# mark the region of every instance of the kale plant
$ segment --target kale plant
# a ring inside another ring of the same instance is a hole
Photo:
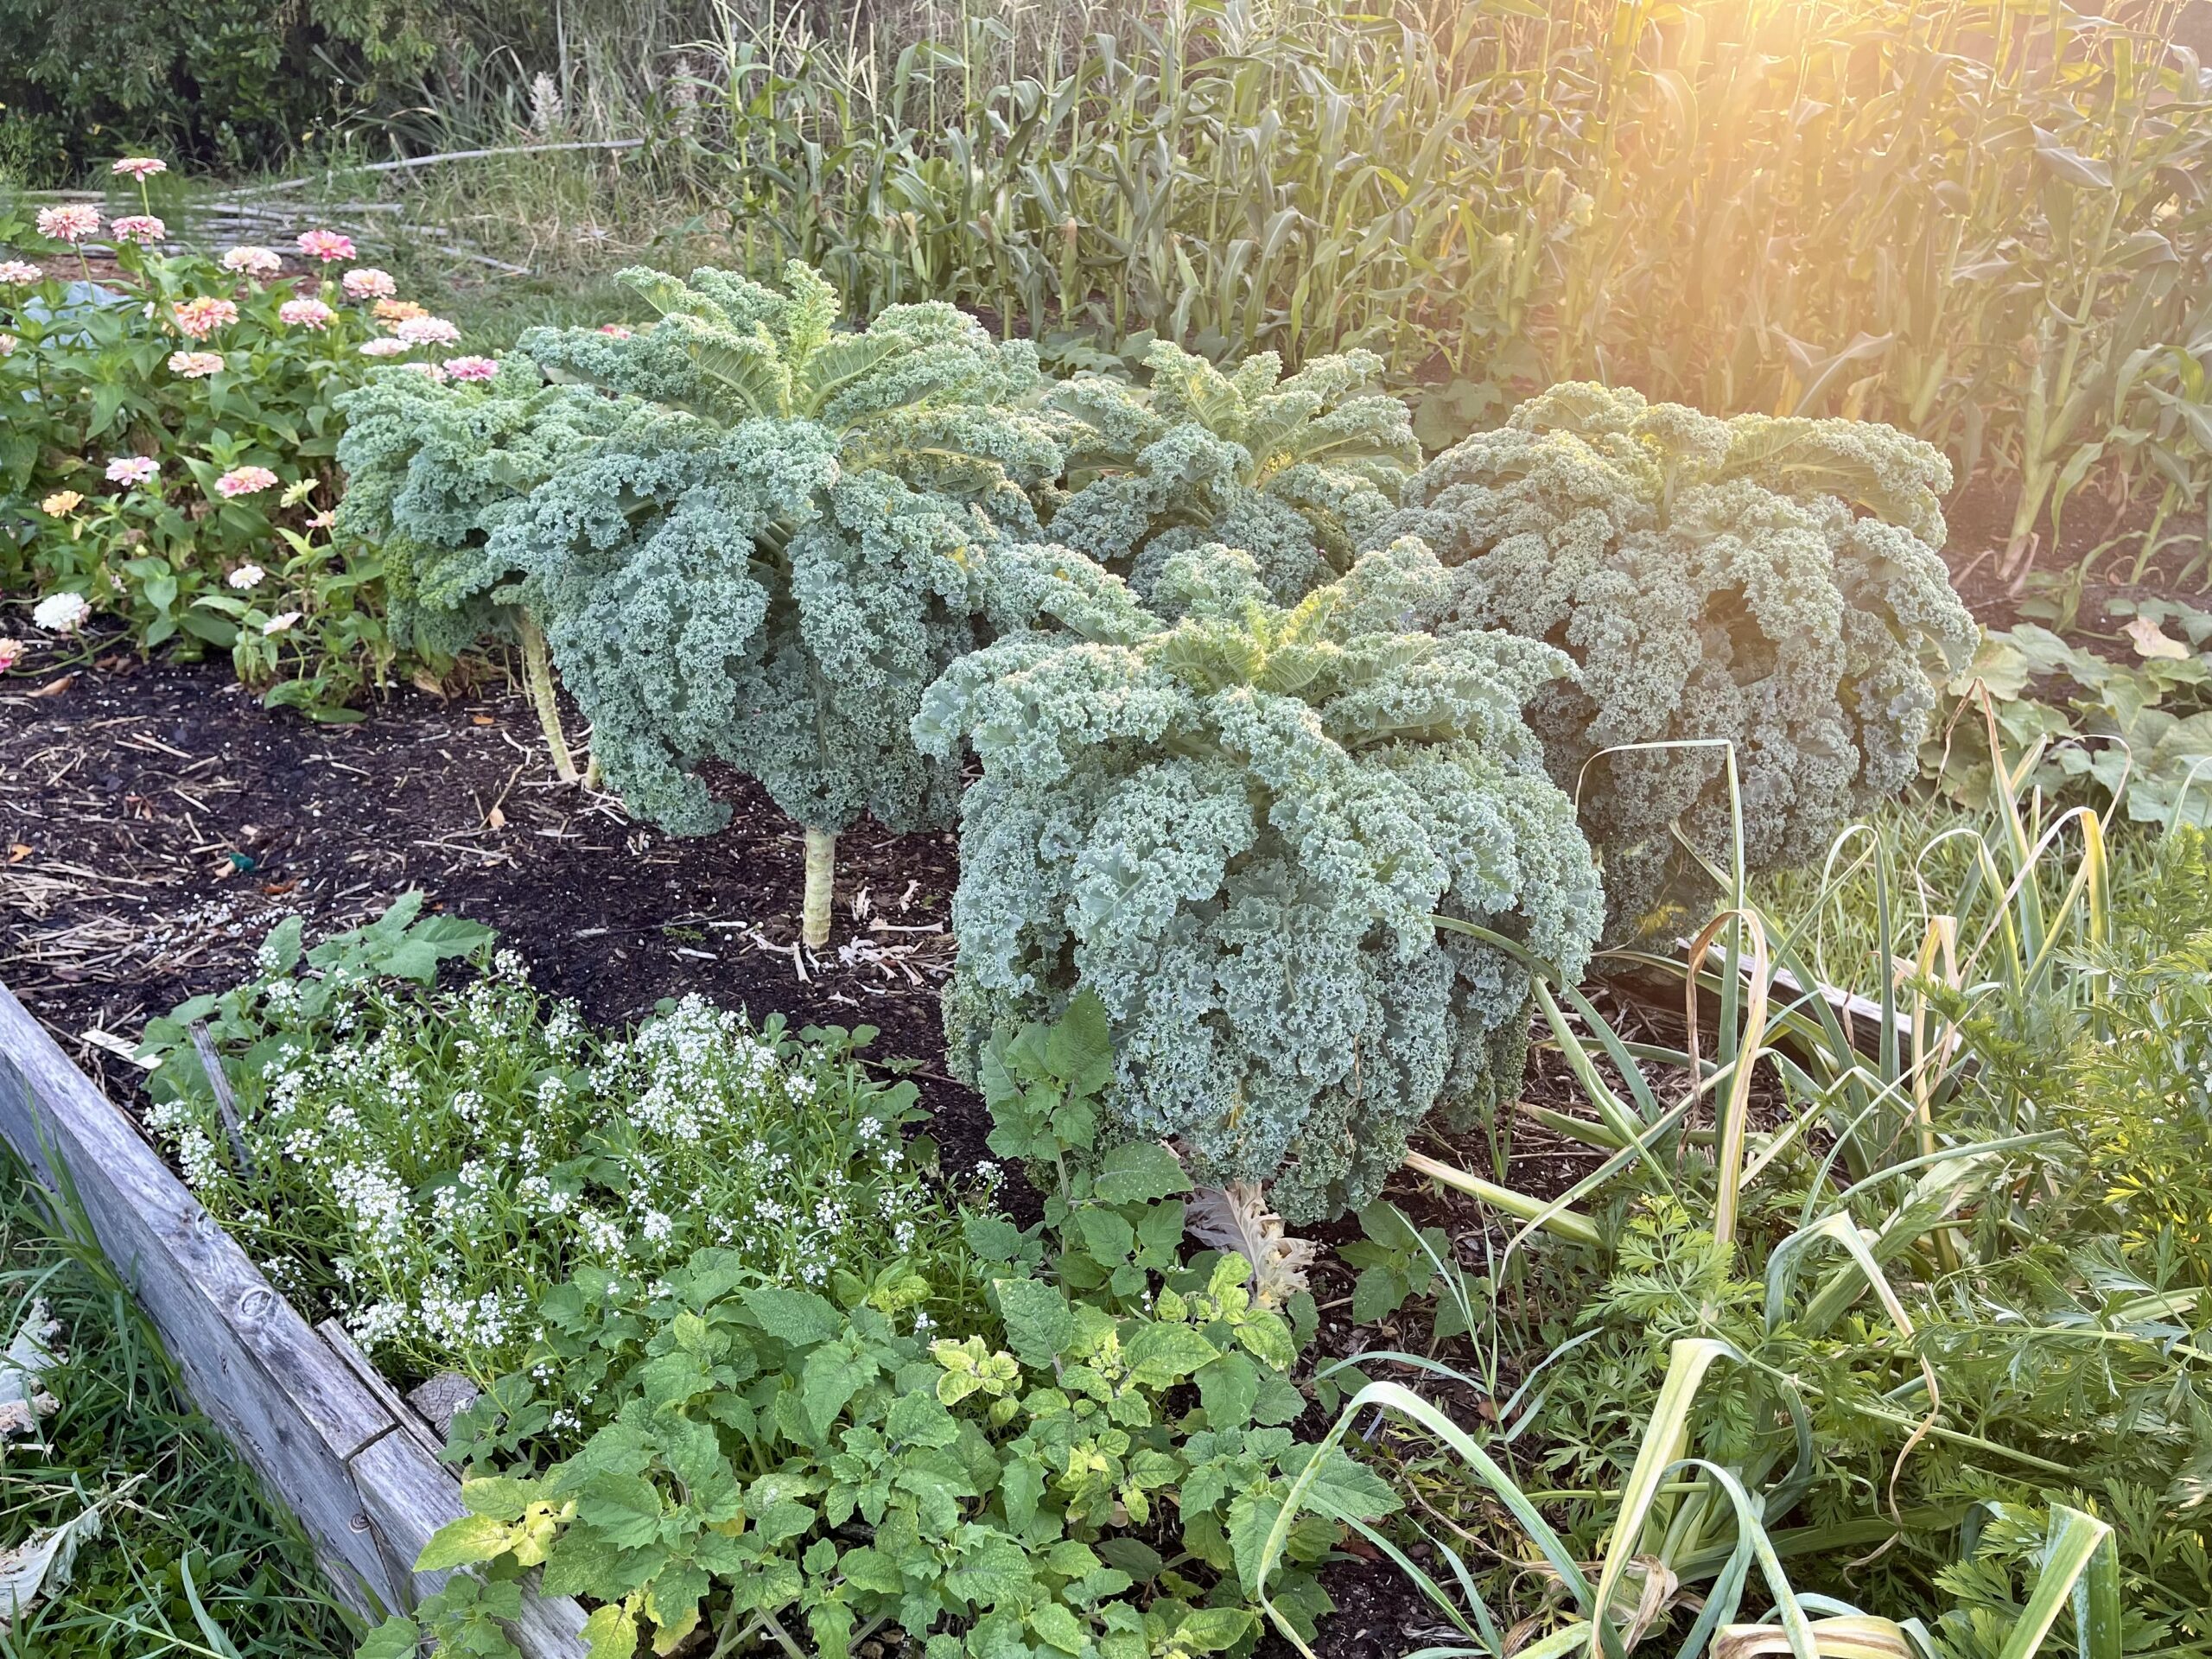
[[[1391,510],[1402,480],[1421,463],[1406,407],[1378,390],[1382,360],[1365,350],[1317,359],[1286,378],[1277,353],[1262,353],[1227,373],[1164,340],[1150,347],[1148,391],[1109,376],[1080,375],[1056,395],[1055,404],[1071,416],[1065,494],[1051,521],[1052,538],[1126,575],[1149,599],[1166,558],[1206,542],[1225,543],[1252,553],[1271,597],[1287,604],[1341,572],[1376,524]]]
[[[1165,623],[1120,578],[1059,546],[1001,546],[990,563],[1002,611],[1054,620],[1059,630],[1017,632],[954,664],[926,697],[913,729],[924,749],[949,757],[971,741],[983,766],[963,802],[963,874],[953,912],[959,959],[944,1007],[953,1065],[972,1078],[992,1030],[1058,1012],[1081,988],[1096,993],[1112,1022],[1117,1071],[1108,1103],[1122,1137],[1180,1137],[1203,1179],[1273,1179],[1275,1208],[1293,1220],[1325,1216],[1370,1200],[1403,1157],[1408,1135],[1440,1099],[1477,1111],[1518,1084],[1525,1033],[1526,974],[1495,946],[1437,933],[1431,915],[1442,911],[1516,936],[1573,981],[1599,923],[1600,890],[1570,803],[1549,781],[1520,707],[1567,664],[1551,647],[1498,634],[1408,634],[1402,620],[1449,599],[1452,577],[1416,538],[1363,555],[1346,575],[1288,609],[1270,603],[1251,555],[1211,544],[1166,560],[1157,591],[1183,614]]]
[[[1818,853],[1850,817],[1910,781],[1936,693],[1929,670],[1962,665],[1978,638],[1974,620],[1953,592],[1939,550],[1946,533],[1938,500],[1951,472],[1935,448],[1878,423],[1747,416],[1724,421],[1624,391],[1571,383],[1523,404],[1503,429],[1472,436],[1423,469],[1375,541],[1418,534],[1455,570],[1452,600],[1434,619],[1441,631],[1502,628],[1560,647],[1582,670],[1542,688],[1529,711],[1555,779],[1581,803],[1583,824],[1601,854],[1616,924],[1641,918],[1685,866],[1674,825],[1699,858],[1726,866],[1733,840],[1724,753],[1716,742],[1596,756],[1620,747],[1719,739],[1732,746],[1740,781],[1744,855],[1754,870]]]
[[[337,400],[347,424],[336,454],[348,477],[340,524],[383,551],[389,615],[395,642],[435,658],[451,658],[486,639],[512,640],[522,651],[525,683],[563,779],[574,782],[576,772],[559,719],[543,632],[522,600],[520,569],[491,552],[490,534],[518,508],[534,487],[615,431],[639,408],[633,400],[613,400],[585,387],[547,386],[533,365],[512,356],[493,381],[445,385],[404,369],[385,370],[369,385]]]
[[[623,274],[664,315],[652,327],[625,339],[587,330],[529,332],[522,348],[554,375],[585,381],[644,404],[615,436],[559,467],[493,536],[491,555],[523,570],[568,687],[594,721],[596,753],[633,810],[680,833],[707,833],[727,820],[695,768],[716,758],[754,778],[807,832],[804,938],[816,947],[828,939],[835,836],[866,812],[899,830],[950,822],[957,791],[957,765],[917,753],[906,731],[924,690],[950,661],[973,645],[975,546],[1036,523],[1027,491],[1060,469],[1052,421],[1032,409],[1040,382],[1033,347],[992,341],[975,321],[941,303],[892,307],[859,334],[837,329],[838,296],[817,274],[794,263],[783,294],[726,272],[698,271],[688,285],[653,271]]]

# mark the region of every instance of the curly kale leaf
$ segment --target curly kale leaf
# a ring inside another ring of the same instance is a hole
[[[1458,915],[1515,938],[1568,976],[1580,972],[1601,916],[1601,893],[1570,804],[1549,779],[1519,709],[1567,664],[1550,647],[1498,634],[1403,632],[1408,606],[1449,594],[1450,575],[1412,538],[1361,556],[1348,574],[1288,607],[1274,604],[1251,555],[1211,543],[1164,560],[1159,582],[1179,620],[1151,615],[1123,582],[1065,547],[999,546],[986,556],[982,580],[1003,616],[1035,623],[954,663],[924,698],[913,733],[922,750],[949,759],[972,744],[983,769],[962,801],[963,874],[953,915],[960,956],[945,1006],[950,1051],[970,1077],[993,1029],[1058,1014],[1081,988],[1096,991],[1113,1023],[1117,1064],[1109,1106],[1126,1136],[1180,1136],[1209,1179],[1268,1179],[1284,1216],[1313,1219],[1368,1201],[1403,1157],[1408,1135],[1440,1101],[1481,1106],[1517,1084],[1529,982],[1513,957],[1478,940],[1440,938],[1433,915]]]
[[[533,488],[619,429],[639,411],[635,402],[612,400],[587,388],[545,386],[528,363],[511,357],[500,378],[486,384],[441,385],[407,369],[388,369],[337,401],[347,422],[336,454],[348,477],[340,518],[347,529],[384,550],[391,625],[398,642],[446,657],[512,632],[520,572],[491,552],[491,534],[520,507]]]
[[[1027,493],[1058,474],[1064,460],[1058,434],[1065,422],[1037,408],[1044,382],[1032,343],[994,340],[975,319],[941,302],[887,308],[861,333],[841,329],[838,293],[813,270],[796,260],[785,266],[784,293],[728,271],[697,270],[688,282],[643,267],[618,274],[662,315],[652,327],[620,338],[586,329],[533,329],[524,334],[521,347],[554,374],[642,398],[724,427],[751,419],[808,422],[836,435],[849,467],[889,470],[915,486],[978,501],[1013,526],[1035,529]]]
[[[1940,556],[1948,463],[1929,445],[1878,424],[1753,416],[1723,421],[1626,391],[1577,383],[1556,387],[1519,409],[1503,429],[1472,437],[1434,461],[1408,486],[1405,507],[1375,534],[1421,536],[1454,570],[1450,602],[1423,613],[1443,631],[1501,628],[1562,648],[1582,671],[1540,692],[1529,711],[1556,781],[1581,802],[1583,826],[1601,851],[1617,925],[1634,922],[1682,882],[1690,861],[1672,838],[1676,823],[1702,857],[1725,868],[1733,840],[1724,746],[1732,745],[1740,785],[1746,863],[1757,869],[1818,853],[1850,817],[1909,781],[1934,696],[1929,671],[1955,669],[1972,651],[1977,633]]]
[[[1060,391],[1054,401],[1075,423],[1068,436],[1067,490],[1051,521],[1052,539],[1125,575],[1149,599],[1167,558],[1206,542],[1224,543],[1253,553],[1269,594],[1285,604],[1337,575],[1390,508],[1402,482],[1421,459],[1405,406],[1378,391],[1382,361],[1364,350],[1318,359],[1286,378],[1276,353],[1260,353],[1229,373],[1163,340],[1150,348],[1151,386],[1141,391],[1111,377],[1082,375]]]
[[[725,431],[690,416],[664,414],[543,484],[494,538],[495,553],[523,570],[569,689],[594,722],[595,753],[633,811],[679,833],[709,833],[728,819],[696,772],[701,761],[720,759],[760,781],[782,810],[804,824],[836,832],[866,812],[899,830],[950,821],[957,770],[916,753],[906,725],[944,664],[972,645],[969,546],[988,530],[971,507],[911,489],[887,474],[844,472],[836,435],[811,422],[751,419]]]

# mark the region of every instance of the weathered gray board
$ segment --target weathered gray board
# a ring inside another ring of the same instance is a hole
[[[410,1608],[448,1574],[411,1573],[411,1564],[432,1531],[462,1513],[455,1476],[277,1292],[138,1135],[135,1127],[73,1064],[3,985],[0,988],[0,1132],[50,1189],[73,1183],[104,1251],[130,1283],[161,1334],[192,1397],[306,1528],[338,1592],[366,1613]],[[583,1612],[571,1599],[527,1599],[517,1634],[529,1659],[578,1659]]]

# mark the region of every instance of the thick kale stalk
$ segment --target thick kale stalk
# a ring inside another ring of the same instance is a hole
[[[1052,538],[1127,576],[1140,594],[1154,601],[1160,569],[1173,555],[1210,541],[1250,551],[1270,596],[1285,604],[1340,574],[1393,505],[1403,480],[1421,462],[1407,408],[1380,391],[1382,360],[1365,350],[1317,359],[1286,379],[1276,353],[1262,353],[1227,372],[1163,340],[1149,351],[1150,387],[1140,390],[1115,377],[1080,375],[1055,395],[1055,406],[1071,416],[1066,478],[1050,524]]]
[[[1441,632],[1500,628],[1560,647],[1582,671],[1540,690],[1529,712],[1556,781],[1580,802],[1582,823],[1601,855],[1615,927],[1634,925],[1672,892],[1707,904],[1713,886],[1684,884],[1697,859],[1726,869],[1734,839],[1725,759],[1732,746],[1741,795],[1744,856],[1752,870],[1819,855],[1846,822],[1910,779],[1934,696],[1928,671],[1962,665],[1978,635],[1940,557],[1948,465],[1932,447],[1880,424],[1751,416],[1725,421],[1593,385],[1564,385],[1523,405],[1503,429],[1472,436],[1427,467],[1375,539],[1418,534],[1453,569],[1450,602],[1428,616]]]
[[[962,880],[954,907],[959,958],[945,1005],[952,1064],[972,1078],[993,1030],[1059,1013],[1081,988],[1096,992],[1112,1022],[1116,1066],[1109,1107],[1126,1137],[1180,1136],[1206,1180],[1268,1179],[1283,1216],[1310,1220],[1367,1201],[1404,1155],[1408,1135],[1440,1100],[1478,1111],[1518,1085],[1528,987],[1504,953],[1434,928],[1440,911],[1512,934],[1570,977],[1580,972],[1600,916],[1600,891],[1569,802],[1547,779],[1521,704],[1567,665],[1549,647],[1500,635],[1404,633],[1403,617],[1449,598],[1450,574],[1411,537],[1360,557],[1348,574],[1287,609],[1271,603],[1250,555],[1211,544],[1166,559],[1156,590],[1181,616],[1165,623],[1119,578],[1065,547],[1012,544],[990,552],[987,583],[1001,626],[1038,622],[953,664],[925,699],[913,731],[923,750],[949,759],[970,742],[983,766],[962,803]]]
[[[707,833],[728,819],[696,770],[716,759],[752,777],[806,830],[805,943],[827,943],[833,898],[835,836],[865,812],[899,830],[950,823],[957,795],[957,766],[917,753],[906,728],[929,683],[973,643],[975,545],[1036,524],[1027,493],[1061,466],[1052,419],[1027,410],[1040,381],[1031,347],[993,342],[973,320],[943,304],[891,308],[860,334],[837,328],[838,297],[813,271],[792,265],[783,293],[722,272],[700,271],[687,284],[653,271],[624,273],[663,319],[626,339],[586,330],[532,330],[522,350],[554,376],[591,384],[565,391],[627,410],[616,433],[554,468],[493,537],[490,556],[523,575],[567,687],[594,722],[596,758],[633,811],[679,833]]]

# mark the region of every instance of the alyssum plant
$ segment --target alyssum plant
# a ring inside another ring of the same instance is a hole
[[[1678,823],[1692,857],[1726,864],[1739,805],[1745,861],[1755,870],[1811,855],[1859,813],[1910,782],[1935,696],[1929,669],[1962,667],[1979,635],[1940,558],[1949,466],[1931,446],[1875,423],[1746,416],[1726,421],[1593,385],[1567,384],[1522,404],[1503,428],[1469,438],[1422,470],[1376,537],[1421,535],[1454,572],[1450,603],[1427,619],[1441,630],[1501,628],[1560,646],[1582,670],[1541,688],[1529,710],[1555,779],[1575,797],[1602,859],[1616,924],[1633,924],[1691,861],[1674,837]],[[1741,800],[1732,800],[1724,778],[1723,745],[1733,746]]]
[[[1504,953],[1469,938],[1440,938],[1431,915],[1440,910],[1505,931],[1571,977],[1579,973],[1601,918],[1601,892],[1568,801],[1546,776],[1520,706],[1567,665],[1548,646],[1498,634],[1409,634],[1403,619],[1444,605],[1452,577],[1416,538],[1363,555],[1345,575],[1287,609],[1271,602],[1250,555],[1215,545],[1175,554],[1161,566],[1155,595],[1182,615],[1165,623],[1121,579],[1064,547],[1002,545],[988,556],[996,609],[1039,622],[956,662],[930,691],[913,725],[918,744],[948,760],[972,743],[983,769],[963,800],[963,878],[953,911],[959,955],[945,1009],[951,1064],[972,1078],[992,1029],[1058,1013],[1080,988],[1096,993],[1111,1019],[1116,1069],[1108,1103],[1119,1137],[1181,1136],[1206,1180],[1274,1179],[1274,1206],[1292,1218],[1326,1216],[1370,1199],[1404,1155],[1407,1135],[1440,1100],[1480,1110],[1521,1077],[1529,976]]]

